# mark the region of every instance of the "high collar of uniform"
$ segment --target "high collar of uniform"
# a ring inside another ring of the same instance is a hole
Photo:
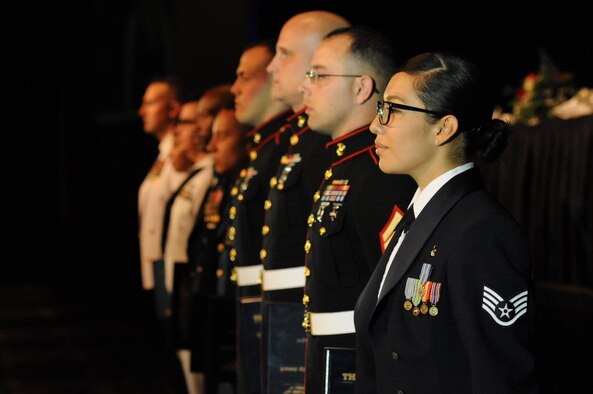
[[[287,118],[291,116],[290,111],[285,111],[275,116],[264,122],[248,132],[247,136],[253,139],[255,146],[262,144],[271,140],[273,135],[287,122]]]
[[[374,145],[374,137],[369,129],[369,125],[364,125],[366,126],[353,130],[345,135],[331,141],[326,144],[326,149],[332,151],[333,160],[343,160],[352,156],[360,153],[363,151],[371,150]]]

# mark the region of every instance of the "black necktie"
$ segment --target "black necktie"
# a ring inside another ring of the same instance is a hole
[[[406,233],[408,232],[411,226],[415,219],[415,216],[413,208],[413,203],[408,209],[404,215],[402,219],[404,228],[403,227],[403,232]]]

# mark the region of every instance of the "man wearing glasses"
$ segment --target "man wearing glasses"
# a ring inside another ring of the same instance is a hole
[[[315,130],[331,136],[332,141],[326,145],[332,156],[331,163],[325,171],[323,180],[313,196],[313,205],[309,216],[307,238],[304,246],[306,283],[302,301],[305,307],[303,326],[308,333],[305,389],[307,394],[321,393],[336,389],[335,385],[348,384],[348,380],[355,380],[354,351],[343,351],[355,347],[353,312],[356,301],[369,278],[415,190],[415,184],[410,177],[387,175],[380,171],[374,149],[374,137],[368,128],[376,113],[376,103],[394,70],[393,49],[385,38],[373,30],[361,26],[335,30],[327,35],[313,56],[311,67],[300,87],[304,97],[305,111],[309,116],[309,126]],[[351,366],[336,371],[332,360],[339,357]]]

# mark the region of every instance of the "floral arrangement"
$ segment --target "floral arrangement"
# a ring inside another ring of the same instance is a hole
[[[560,72],[545,53],[541,50],[540,55],[540,63],[539,70],[528,74],[524,79],[521,86],[518,90],[512,103],[514,122],[531,125],[535,125],[543,119],[549,118],[553,116],[552,109],[558,105],[570,99],[576,92],[572,74],[564,72]]]

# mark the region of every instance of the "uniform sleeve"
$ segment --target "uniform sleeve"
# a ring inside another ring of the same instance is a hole
[[[525,392],[535,392],[534,360],[529,339],[530,321],[534,308],[534,299],[529,280],[530,264],[527,248],[519,229],[511,219],[497,211],[490,213],[481,212],[473,214],[476,218],[462,229],[458,229],[460,242],[452,251],[448,265],[448,279],[447,283],[453,315],[465,348],[469,356],[473,391],[482,393]]]

